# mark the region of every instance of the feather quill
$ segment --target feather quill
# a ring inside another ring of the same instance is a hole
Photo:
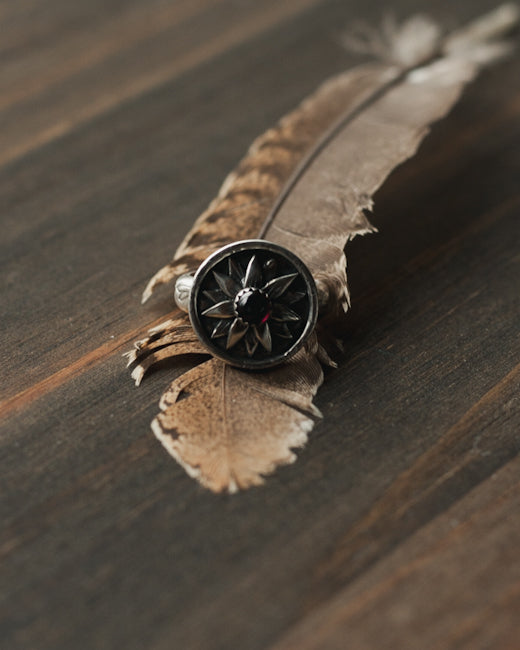
[[[426,17],[413,17],[400,27],[388,21],[380,34],[361,25],[347,40],[352,48],[380,56],[384,61],[361,65],[331,79],[271,129],[255,140],[244,158],[224,182],[218,194],[181,243],[173,259],[151,279],[142,296],[145,302],[157,287],[195,269],[209,255],[231,241],[261,237],[292,250],[307,264],[328,300],[327,313],[349,306],[344,247],[353,237],[375,231],[365,213],[372,208],[372,196],[395,167],[414,154],[431,124],[446,114],[481,67],[507,54],[512,45],[502,37],[519,21],[517,5],[508,4],[444,38],[438,25]],[[258,484],[279,465],[295,461],[294,448],[303,446],[319,412],[311,402],[323,380],[321,365],[334,365],[315,335],[291,361],[273,370],[253,373],[231,368],[218,359],[208,359],[172,382],[160,401],[161,412],[151,424],[156,437],[187,472],[213,491],[232,491]],[[192,331],[187,316],[178,314],[150,332],[127,356],[136,384],[156,362],[180,355],[207,353]]]

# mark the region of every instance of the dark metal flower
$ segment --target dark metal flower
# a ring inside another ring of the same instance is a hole
[[[221,291],[227,299],[221,300],[219,295],[207,290],[204,294],[215,303],[203,311],[201,315],[215,319],[216,323],[211,335],[212,339],[226,336],[226,350],[234,347],[240,340],[244,339],[248,356],[252,357],[260,344],[266,352],[271,352],[273,336],[292,339],[292,335],[286,323],[299,322],[302,317],[288,306],[306,297],[303,292],[288,293],[289,288],[299,274],[295,272],[266,280],[257,254],[252,254],[244,271],[239,264],[229,257],[227,276],[213,270],[213,275]],[[271,258],[267,261],[267,268],[274,266],[275,260]]]
[[[316,302],[314,282],[308,271],[296,257],[281,247],[263,242],[252,241],[238,243],[224,249],[197,274],[190,316],[199,335],[213,352],[232,363],[246,367],[264,367],[282,361],[293,353],[314,326],[316,315]]]

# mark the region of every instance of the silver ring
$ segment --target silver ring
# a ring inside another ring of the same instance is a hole
[[[184,274],[176,280],[174,298],[179,308],[188,313],[195,333],[211,354],[238,368],[261,369],[282,364],[299,350],[314,330],[318,314],[318,296],[315,282],[309,270],[298,257],[283,247],[264,240],[243,240],[223,247],[205,260],[194,275]]]

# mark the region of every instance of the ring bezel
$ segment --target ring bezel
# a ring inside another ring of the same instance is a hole
[[[189,315],[192,326],[198,337],[212,355],[236,367],[247,369],[262,369],[272,367],[283,363],[292,357],[304,344],[314,329],[318,315],[318,296],[315,282],[310,272],[304,263],[294,254],[284,247],[265,240],[254,240],[242,240],[225,246],[208,257],[200,266],[195,274],[190,294],[189,307]],[[266,251],[284,257],[295,269],[304,282],[308,301],[308,312],[305,324],[302,331],[298,337],[287,350],[280,354],[275,354],[262,359],[247,357],[238,357],[230,351],[223,349],[212,340],[202,323],[199,305],[199,296],[201,288],[208,273],[224,259],[231,255],[245,251],[256,251],[254,250]]]

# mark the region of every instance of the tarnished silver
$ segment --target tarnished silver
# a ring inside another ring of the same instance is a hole
[[[314,279],[304,263],[295,255],[281,246],[262,240],[244,240],[225,246],[204,261],[194,275],[186,273],[177,279],[174,295],[177,306],[189,314],[194,331],[211,354],[241,368],[256,369],[274,366],[284,362],[300,349],[314,329],[318,312],[318,296]]]
[[[174,293],[174,298],[175,302],[180,309],[188,314],[189,310],[190,296],[194,281],[194,275],[187,273],[178,277],[175,284]]]

